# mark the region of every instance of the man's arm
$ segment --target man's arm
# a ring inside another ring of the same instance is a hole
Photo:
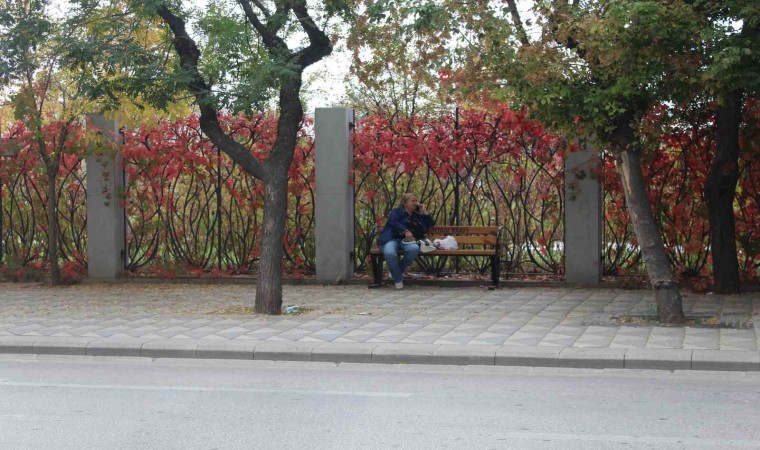
[[[405,234],[406,231],[408,231],[406,226],[401,222],[402,218],[401,211],[397,208],[391,211],[388,218],[388,225],[393,231],[395,235]]]

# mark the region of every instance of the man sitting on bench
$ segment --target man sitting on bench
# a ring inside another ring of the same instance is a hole
[[[416,195],[412,193],[406,193],[402,196],[400,206],[390,211],[384,226],[378,238],[378,246],[382,251],[390,273],[397,289],[403,289],[403,274],[406,269],[416,258],[420,252],[420,247],[416,240],[425,238],[425,233],[435,225],[435,221],[422,204],[418,202]],[[399,259],[398,252],[400,245],[403,250],[403,258]]]

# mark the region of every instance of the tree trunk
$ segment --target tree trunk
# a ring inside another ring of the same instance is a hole
[[[258,280],[255,304],[255,312],[276,315],[281,314],[282,300],[282,277],[284,236],[286,227],[288,196],[288,173],[292,160],[297,141],[297,136],[303,116],[303,111],[300,99],[301,78],[299,73],[283,81],[279,97],[280,115],[278,119],[277,137],[272,151],[266,163],[267,171],[263,179],[265,186],[265,198]]]
[[[733,205],[739,174],[738,168],[739,152],[739,131],[742,118],[742,91],[736,90],[725,95],[724,99],[717,112],[717,137],[715,158],[705,184],[704,194],[709,214],[714,292],[721,294],[729,294],[738,293],[740,289],[739,270],[735,234],[735,219]]]
[[[282,277],[283,255],[283,240],[286,220],[287,200],[287,177],[274,176],[272,181],[265,184],[265,204],[262,229],[258,279],[256,292],[255,309],[257,313],[276,315],[281,314],[282,302]]]
[[[626,203],[651,285],[655,292],[659,321],[666,323],[677,323],[683,321],[682,298],[669,261],[665,252],[664,244],[649,202],[640,162],[640,151],[631,122],[633,117],[629,114],[624,114],[615,119],[615,130],[612,137],[614,143],[619,165],[618,169],[620,174]]]
[[[283,240],[286,219],[288,170],[292,161],[303,113],[300,97],[303,70],[331,53],[332,47],[330,39],[314,22],[310,16],[305,2],[294,2],[288,6],[297,19],[298,23],[309,38],[310,46],[291,52],[284,39],[276,34],[283,24],[280,14],[273,16],[263,10],[267,23],[262,23],[255,8],[264,9],[258,2],[238,1],[248,22],[260,37],[276,64],[282,64],[287,58],[287,67],[279,77],[281,84],[279,95],[279,116],[275,144],[266,162],[262,163],[252,156],[250,150],[225,133],[218,123],[218,112],[210,95],[211,87],[205,80],[198,69],[200,52],[195,42],[186,31],[184,20],[172,13],[166,4],[158,5],[156,12],[173,31],[175,49],[180,57],[182,67],[188,74],[187,86],[194,95],[201,112],[200,121],[202,130],[214,144],[251,175],[264,182],[265,190],[264,220],[261,239],[260,267],[255,303],[255,312],[269,314],[281,314],[282,296],[282,278]]]
[[[62,283],[60,270],[58,260],[58,232],[57,209],[57,204],[56,181],[58,168],[56,163],[55,167],[50,166],[46,168],[48,181],[47,206],[47,212],[48,256],[51,272],[51,280],[53,285],[59,285]]]

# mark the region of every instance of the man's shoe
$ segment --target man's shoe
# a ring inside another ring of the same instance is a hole
[[[398,291],[399,290],[404,288],[403,282],[395,282],[395,287]]]

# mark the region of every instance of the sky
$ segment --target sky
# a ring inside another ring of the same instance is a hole
[[[310,78],[312,81],[309,94],[310,99],[309,104],[310,108],[321,107],[343,106],[341,101],[345,95],[345,80],[348,74],[350,63],[350,56],[347,51],[343,50],[337,49],[328,57],[308,68],[305,72],[305,78]]]

